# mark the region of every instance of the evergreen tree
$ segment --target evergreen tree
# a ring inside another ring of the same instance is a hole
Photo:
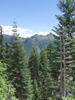
[[[30,54],[30,55],[28,63],[28,67],[29,67],[31,72],[31,76],[32,80],[36,79],[37,82],[38,80],[38,63],[36,51],[34,43]]]
[[[6,58],[5,63],[7,64],[7,78],[9,74],[8,73],[10,73],[11,67],[11,60],[12,62],[11,57],[11,53],[10,55],[11,51],[11,47],[10,44],[6,39],[5,48],[6,46],[5,50]]]
[[[7,88],[6,75],[5,76],[6,72],[5,74],[6,70],[6,65],[1,63],[1,60],[0,62],[0,100],[2,100],[6,98],[7,94]]]
[[[41,99],[39,100],[48,100],[50,96],[51,97],[52,97],[52,93],[53,85],[51,74],[50,71],[51,73],[49,65],[49,61],[47,57],[47,54],[46,49],[43,48],[40,53],[40,58],[39,62],[40,60],[39,65],[39,81],[40,93]]]
[[[50,71],[52,79],[54,82],[54,86],[56,86],[52,89],[53,95],[53,96],[56,100],[57,96],[57,95],[59,91],[59,90],[57,86],[58,82],[58,77],[60,73],[59,74],[60,66],[58,62],[57,55],[58,57],[57,49],[58,49],[54,44],[50,42],[47,47],[47,55],[49,62]]]
[[[55,58],[58,56],[58,55],[56,51],[58,50],[56,50],[57,48],[58,47],[54,46],[54,44],[50,42],[47,47],[47,54],[49,61],[49,66],[51,70],[51,74],[55,81],[56,80],[57,80],[59,74],[58,69],[59,71],[59,66],[58,59]]]
[[[10,44],[6,39],[5,48],[6,46],[5,50],[7,61],[6,62],[10,61],[7,59],[10,58],[10,54],[11,48]]]
[[[4,40],[4,38],[2,30],[2,26],[0,26],[0,60],[3,62],[5,62],[5,46],[3,42]]]
[[[18,32],[17,34],[17,29],[16,22],[14,22],[13,30],[11,31],[13,31],[13,35],[11,39],[12,39],[11,46],[11,53],[10,51],[11,56],[10,57],[11,61],[10,66],[12,68],[7,69],[11,71],[9,73],[8,77],[9,75],[9,80],[12,80],[15,76],[16,78],[16,79],[13,84],[16,90],[16,93],[15,94],[18,99],[19,97],[19,100],[28,100],[26,99],[32,100],[33,95],[32,92],[33,92],[32,88],[30,72],[28,68],[27,59],[25,55],[25,54],[22,42],[21,41],[21,37],[20,39]]]
[[[32,99],[36,100],[40,100],[37,98],[39,98],[38,93],[39,92],[38,89],[38,63],[36,51],[34,44],[33,45],[30,55],[28,63],[28,68],[30,69],[32,82],[33,86],[33,88],[34,92],[33,90],[34,98]]]
[[[75,30],[75,1],[73,0],[59,0],[59,3],[57,5],[60,10],[63,14],[61,15],[56,15],[56,17],[58,20],[59,21],[58,28],[57,27],[55,28],[59,30],[59,28],[62,28],[67,29],[68,36],[72,38],[72,35]]]
[[[67,81],[69,80],[72,70],[71,71],[72,64],[72,60],[73,62],[71,55],[73,54],[69,51],[72,49],[72,45],[70,44],[72,44],[70,40],[70,38],[73,38],[73,33],[75,30],[75,15],[74,17],[75,13],[75,1],[73,0],[59,0],[59,3],[57,5],[59,9],[60,9],[63,14],[63,15],[60,16],[56,15],[56,16],[59,21],[58,27],[55,27],[55,30],[54,30],[57,34],[59,36],[56,36],[57,41],[58,39],[57,44],[59,45],[60,43],[60,49],[58,53],[59,53],[59,57],[58,58],[61,65],[60,67],[61,71],[60,69],[61,73],[60,79],[61,81],[61,87],[60,92],[61,90],[61,97],[62,95],[64,96],[68,95],[68,94],[70,87],[68,89],[66,86],[67,83],[68,87],[70,82]],[[71,73],[66,73],[69,72]]]
[[[52,29],[58,36],[55,36],[56,39],[57,39],[56,44],[59,46],[60,46],[60,42],[59,41],[61,40],[59,39],[59,30],[62,30],[63,28],[66,29],[66,34],[68,38],[73,38],[73,32],[75,32],[75,0],[59,0],[59,3],[57,5],[60,11],[63,13],[62,15],[56,15],[56,17],[58,19],[59,23],[57,27],[54,26],[55,29]],[[70,44],[70,48],[71,48],[71,44]],[[58,40],[59,40],[59,41]],[[60,50],[59,51],[60,51]],[[72,54],[72,53],[71,54]]]
[[[70,86],[69,92],[73,95],[70,97],[74,97],[75,99],[75,94],[74,96],[75,92],[75,31],[73,34],[73,38],[71,39],[70,37],[70,39],[72,43],[71,47],[72,45],[72,47],[70,51],[71,51],[72,55],[73,58],[71,68],[72,66],[72,71],[71,78],[74,79],[70,82],[69,86]]]

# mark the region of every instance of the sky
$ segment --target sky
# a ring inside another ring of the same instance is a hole
[[[46,35],[50,33],[51,31],[52,33],[53,26],[57,26],[58,22],[59,23],[55,16],[56,15],[61,15],[61,13],[56,4],[58,4],[58,0],[0,0],[0,25],[4,26],[3,27],[3,33],[6,34],[11,35],[12,33],[12,27],[14,24],[13,25],[14,19],[17,23],[16,24],[17,26],[21,37],[30,37],[34,35],[35,34]]]

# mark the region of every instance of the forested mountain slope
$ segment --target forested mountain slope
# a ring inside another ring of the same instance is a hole
[[[22,41],[24,45],[24,50],[25,48],[27,58],[28,58],[33,44],[33,41],[35,43],[35,47],[36,47],[38,53],[40,53],[40,51],[46,44],[47,46],[50,41],[53,42],[54,40],[54,38],[52,34],[49,34],[45,36],[43,35],[39,35],[35,34],[35,35],[29,38],[22,38]],[[4,34],[4,38],[8,40],[10,43],[11,39],[9,39],[13,36],[5,35]]]
[[[40,51],[45,45],[49,45],[48,44],[51,40],[53,43],[54,39],[53,35],[49,34],[45,36],[41,35],[36,35],[38,34],[35,35],[30,38],[25,39],[24,43],[23,41],[24,45],[24,48],[26,52],[27,58],[29,55],[32,47],[33,41],[35,43],[35,47],[36,47],[38,53],[40,53]]]

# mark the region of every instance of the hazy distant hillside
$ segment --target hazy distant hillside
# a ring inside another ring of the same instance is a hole
[[[27,58],[29,55],[32,47],[33,41],[35,44],[36,48],[39,54],[40,52],[40,51],[45,45],[49,45],[48,44],[51,40],[53,43],[54,39],[53,35],[49,34],[45,36],[41,35],[37,35],[37,34],[31,37],[32,38],[28,38],[23,42],[24,44],[24,48],[26,52]]]
[[[48,44],[51,40],[53,43],[54,39],[54,38],[52,34],[49,34],[45,36],[43,35],[37,35],[37,34],[29,38],[22,38],[22,41],[24,45],[24,50],[25,48],[27,59],[29,57],[31,49],[32,49],[32,45],[34,41],[35,45],[36,48],[38,53],[40,53],[40,51],[45,45],[49,45]],[[4,38],[8,40],[9,41],[10,41],[12,40],[9,38],[13,36],[5,35],[4,34]]]

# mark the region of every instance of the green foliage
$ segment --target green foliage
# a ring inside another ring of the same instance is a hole
[[[66,41],[66,39],[71,38],[72,40],[73,36],[73,32],[75,31],[75,1],[73,0],[59,0],[59,3],[57,5],[59,9],[62,13],[62,15],[56,15],[57,20],[58,18],[59,23],[57,27],[53,27],[56,29],[52,31],[54,31],[59,36],[55,36],[55,38],[57,41],[56,40],[57,49],[57,53],[59,53],[59,56],[57,58],[61,64],[60,69],[61,69],[60,72],[59,80],[60,78],[59,83],[61,85],[58,85],[62,88],[62,83],[64,87],[63,89],[65,89],[66,86],[65,94],[64,93],[64,91],[60,93],[63,95],[67,95],[69,95],[67,96],[71,95],[73,96],[72,92],[71,87],[74,88],[74,86],[72,86],[72,82],[74,81],[71,81],[71,83],[69,78],[71,77],[72,71],[72,63],[70,63],[74,60],[70,59],[68,59],[68,56],[72,56],[72,57],[75,55],[71,55],[74,53],[70,52],[70,49],[72,49],[72,43],[70,44],[71,41],[69,40],[70,41]],[[66,42],[69,44],[68,46],[66,43]],[[62,73],[67,73],[65,74],[61,75],[63,74]],[[65,33],[65,34],[62,33],[66,32]],[[62,32],[60,31],[63,30]],[[71,60],[71,62],[69,61]],[[62,91],[62,89],[60,90]],[[69,67],[66,67],[67,66]],[[64,69],[64,72],[63,71]]]
[[[5,46],[3,42],[4,41],[4,37],[2,31],[2,26],[0,26],[0,58],[1,62],[5,62],[5,58],[6,60],[5,55]]]
[[[37,35],[37,34],[29,38],[21,38],[22,40],[23,45],[25,52],[26,50],[26,55],[28,59],[32,48],[33,42],[35,43],[35,47],[37,48],[37,53],[39,54],[41,49],[42,49],[46,44],[47,46],[50,41],[53,42],[54,40],[54,36],[50,34],[49,34],[45,36],[41,35]],[[13,37],[9,35],[4,35],[4,39],[7,39],[9,41],[7,42],[12,42],[11,38]],[[5,42],[4,41],[4,43],[5,43]]]
[[[14,22],[13,31],[14,32],[12,38],[11,39],[12,41],[10,45],[11,46],[10,51],[10,61],[9,59],[10,68],[9,66],[7,70],[8,72],[8,80],[10,81],[14,78],[12,77],[16,77],[16,79],[13,83],[14,88],[16,89],[15,96],[20,100],[24,100],[31,99],[32,100],[33,94],[32,95],[33,89],[32,91],[33,88],[31,82],[32,84],[30,72],[28,68],[28,64],[27,59],[25,55],[25,53],[22,42],[21,43],[21,38],[20,38],[18,33],[17,35],[17,29],[16,22]],[[9,54],[8,55],[9,57]]]
[[[62,97],[63,100],[75,100],[75,98],[66,97]]]
[[[7,87],[6,78],[4,77],[6,77],[5,73],[6,69],[6,65],[1,63],[0,61],[0,100],[4,100],[2,99],[6,98],[7,94]]]
[[[16,92],[14,87],[12,82],[12,84],[9,83],[11,82],[8,82],[8,90],[10,86],[10,92],[8,98],[11,99],[14,97],[15,97],[15,92]]]
[[[46,36],[38,35],[37,34],[29,38],[21,40],[21,39],[19,36],[16,24],[16,22],[14,22],[13,31],[12,29],[13,34],[11,38],[10,43],[7,40],[4,46],[4,42],[3,44],[4,38],[2,33],[1,31],[0,38],[0,60],[2,60],[2,64],[0,61],[0,100],[2,100],[6,98],[7,96],[7,89],[10,85],[10,84],[9,84],[14,77],[16,77],[16,79],[11,85],[11,94],[10,92],[9,99],[15,98],[13,99],[16,100],[17,100],[17,97],[20,100],[61,100],[59,99],[68,100],[74,100],[75,98],[71,98],[75,96],[75,39],[73,35],[73,33],[75,30],[75,0],[59,0],[59,2],[57,5],[60,10],[63,14],[61,15],[56,15],[56,17],[59,21],[58,27],[55,27],[55,30],[54,30],[57,34],[57,36],[54,36],[50,34]],[[66,63],[70,61],[68,58],[66,61],[66,56],[67,58],[70,57],[71,59],[71,54],[73,58],[72,61],[73,61],[72,64],[67,64],[68,67],[65,67]],[[63,34],[64,31],[62,32],[59,31],[63,29],[67,31],[65,32],[68,34]],[[61,97],[64,95],[64,91],[66,91],[65,95],[69,96],[71,97]],[[72,42],[69,46],[65,45],[65,43],[70,43],[68,42]],[[29,60],[27,61],[26,55],[27,53],[27,57],[29,57]],[[62,60],[61,64],[62,68],[61,68],[59,62]],[[7,63],[6,64],[7,69],[6,70],[5,65],[3,62]],[[72,49],[70,53],[69,51],[69,47],[70,48]],[[37,53],[38,54],[40,54],[38,59]],[[24,47],[22,43],[22,41],[24,43]],[[71,71],[70,67],[71,65],[72,69]],[[26,50],[26,54],[25,53],[24,49]],[[64,46],[66,50],[64,51]],[[47,47],[43,47],[46,45]],[[7,77],[7,81],[6,83],[6,79]],[[33,44],[34,41],[35,45]],[[66,69],[66,70],[63,69],[67,68]],[[64,80],[65,78],[66,80],[66,81]],[[29,55],[30,52],[30,57]],[[59,55],[61,54],[62,56]],[[7,72],[6,74],[4,73]],[[54,40],[54,44],[53,43]],[[37,48],[37,52],[36,50]],[[65,58],[64,56],[65,54]],[[68,75],[67,73],[68,71]]]
[[[34,44],[33,45],[30,55],[28,63],[28,66],[30,70],[31,74],[31,78],[32,80],[36,79],[37,81],[38,75],[38,63],[36,50]]]
[[[9,74],[8,73],[10,72],[11,68],[11,64],[10,64],[12,60],[10,59],[11,57],[11,53],[10,55],[11,51],[11,48],[10,43],[6,40],[5,46],[6,46],[5,50],[6,49],[5,51],[6,57],[5,63],[7,64],[7,74],[6,72],[7,76],[8,79],[9,75],[8,77]]]
[[[18,99],[13,96],[12,99],[13,100],[20,100]]]
[[[49,61],[48,61],[46,49],[43,48],[40,53],[39,66],[39,80],[40,94],[42,100],[44,100],[42,99],[46,100],[50,97],[52,96],[52,92],[53,84],[51,74],[50,72]]]
[[[33,99],[36,100],[34,99],[39,100],[38,97],[39,99],[38,94],[39,96],[38,92],[39,94],[38,87],[38,63],[36,51],[34,43],[30,54],[30,55],[28,63],[28,68],[30,69],[32,82],[33,88],[33,92],[34,96]]]
[[[33,42],[35,43],[35,48],[37,48],[37,53],[39,54],[42,48],[43,48],[46,44],[47,46],[50,41],[53,42],[54,40],[54,36],[50,34],[46,36],[41,35],[37,35],[37,34],[29,38],[27,38],[23,41],[25,52],[26,50],[26,55],[28,59],[32,48]]]
[[[34,90],[33,94],[34,92],[33,100],[40,100],[40,96],[41,98],[40,93],[40,89],[37,83],[36,79],[34,80],[33,81],[34,85],[33,86]]]
[[[58,56],[57,49],[56,45],[55,47],[54,44],[50,42],[47,46],[47,54],[49,61],[49,65],[51,70],[51,74],[55,81],[55,78],[57,80],[59,74],[58,70],[59,72],[59,68],[58,59],[56,57]]]
[[[62,25],[66,30],[67,28],[68,34],[70,29],[71,33],[73,33],[75,30],[75,15],[74,17],[75,13],[75,1],[73,0],[59,0],[59,3],[57,5],[60,10],[63,14],[61,16],[57,15],[56,16],[59,21],[60,26],[59,24],[60,28],[62,28]],[[68,35],[72,37],[72,35],[70,34]],[[64,5],[64,6],[63,7],[63,5]]]
[[[59,92],[57,87],[58,83],[58,79],[60,66],[58,62],[58,59],[56,58],[58,55],[57,51],[57,47],[55,46],[54,45],[54,44],[50,42],[47,46],[47,50],[46,48],[47,52],[47,56],[49,61],[50,72],[52,79],[53,82],[54,80],[54,87],[52,88],[53,96],[54,98],[51,99],[55,99],[58,92]]]

